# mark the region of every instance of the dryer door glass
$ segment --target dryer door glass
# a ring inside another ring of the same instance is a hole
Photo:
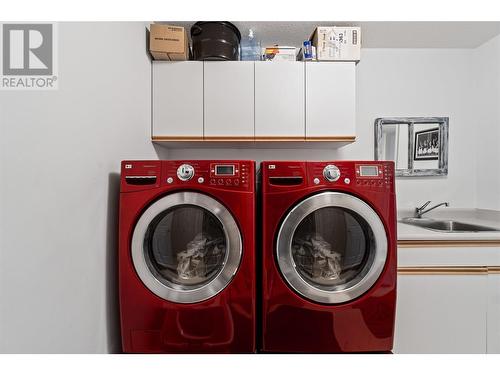
[[[321,303],[341,303],[349,301],[363,294],[373,286],[382,272],[387,256],[387,239],[383,223],[375,211],[366,203],[360,199],[349,194],[334,192],[325,192],[307,198],[292,209],[284,219],[277,238],[276,253],[281,273],[290,286],[302,296]]]
[[[212,198],[201,193],[189,192],[180,192],[165,196],[148,207],[138,220],[132,238],[132,260],[139,277],[150,290],[161,298],[177,303],[193,303],[208,299],[216,295],[230,283],[240,264],[242,253],[242,240],[236,221],[224,205]]]
[[[344,289],[360,280],[368,270],[373,259],[373,253],[369,251],[373,243],[373,232],[367,223],[361,216],[350,210],[340,207],[325,207],[312,212],[301,221],[294,233],[292,241],[292,256],[297,272],[307,281],[319,288],[325,287],[329,288],[333,287],[337,290]]]

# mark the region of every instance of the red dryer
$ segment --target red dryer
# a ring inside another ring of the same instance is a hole
[[[318,162],[272,161],[262,163],[263,222],[262,323],[262,351],[267,352],[318,352],[335,353],[358,352],[388,352],[392,350],[395,319],[397,266],[396,259],[396,211],[394,181],[394,166],[392,162],[351,161]]]
[[[119,289],[123,351],[130,353],[250,353],[255,351],[255,263],[254,252],[255,230],[255,167],[253,161],[123,161],[121,167],[120,215],[119,234]]]

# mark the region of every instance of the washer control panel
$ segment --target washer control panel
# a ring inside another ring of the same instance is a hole
[[[234,190],[246,190],[254,187],[254,162],[250,161],[213,161],[193,160],[191,161],[163,161],[163,170],[162,183],[169,185],[183,185],[188,184],[194,186],[208,186],[217,187]]]
[[[189,164],[183,164],[178,167],[177,172],[177,177],[182,181],[187,181],[194,177],[195,172],[193,167]]]
[[[237,186],[247,184],[248,180],[248,172],[249,174],[248,166],[244,163],[210,163],[210,179],[209,184],[219,186]]]
[[[341,174],[339,168],[333,164],[329,164],[323,168],[323,175],[326,180],[330,182],[334,182],[338,180],[339,179]]]

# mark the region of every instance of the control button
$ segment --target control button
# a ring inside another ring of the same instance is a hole
[[[199,177],[198,179],[198,183],[200,183],[200,184],[204,182],[204,178],[203,177]]]
[[[232,184],[232,180],[230,179],[226,179],[226,185],[231,185]]]
[[[173,182],[173,178],[172,177],[168,177],[167,180],[166,180],[168,184],[174,183]]]
[[[177,175],[179,179],[183,181],[187,181],[191,179],[194,175],[194,169],[191,165],[187,164],[183,164],[177,168]]]
[[[320,183],[320,182],[319,178],[314,178],[313,182],[315,183],[313,184],[317,184],[316,185]]]
[[[216,180],[213,178],[211,179],[210,180],[210,184],[216,184]]]
[[[234,181],[234,185],[239,185],[239,181],[240,183],[239,179],[235,179]]]
[[[222,179],[218,179],[217,183],[220,185],[223,185],[224,184],[224,180]]]
[[[340,177],[340,171],[338,167],[334,165],[331,164],[326,166],[323,170],[323,175],[326,180],[330,182],[334,182],[338,180]]]
[[[350,184],[350,179],[349,178],[345,178],[344,181],[345,184]]]

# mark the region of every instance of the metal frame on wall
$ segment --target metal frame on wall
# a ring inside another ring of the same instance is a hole
[[[383,160],[382,137],[383,125],[407,125],[408,129],[408,169],[400,169],[396,168],[396,177],[403,177],[436,176],[444,176],[448,174],[448,147],[449,117],[389,117],[385,118],[377,118],[375,121],[375,160]],[[414,169],[414,151],[415,147],[414,134],[414,124],[437,124],[439,129],[439,145],[438,168],[420,169]]]

